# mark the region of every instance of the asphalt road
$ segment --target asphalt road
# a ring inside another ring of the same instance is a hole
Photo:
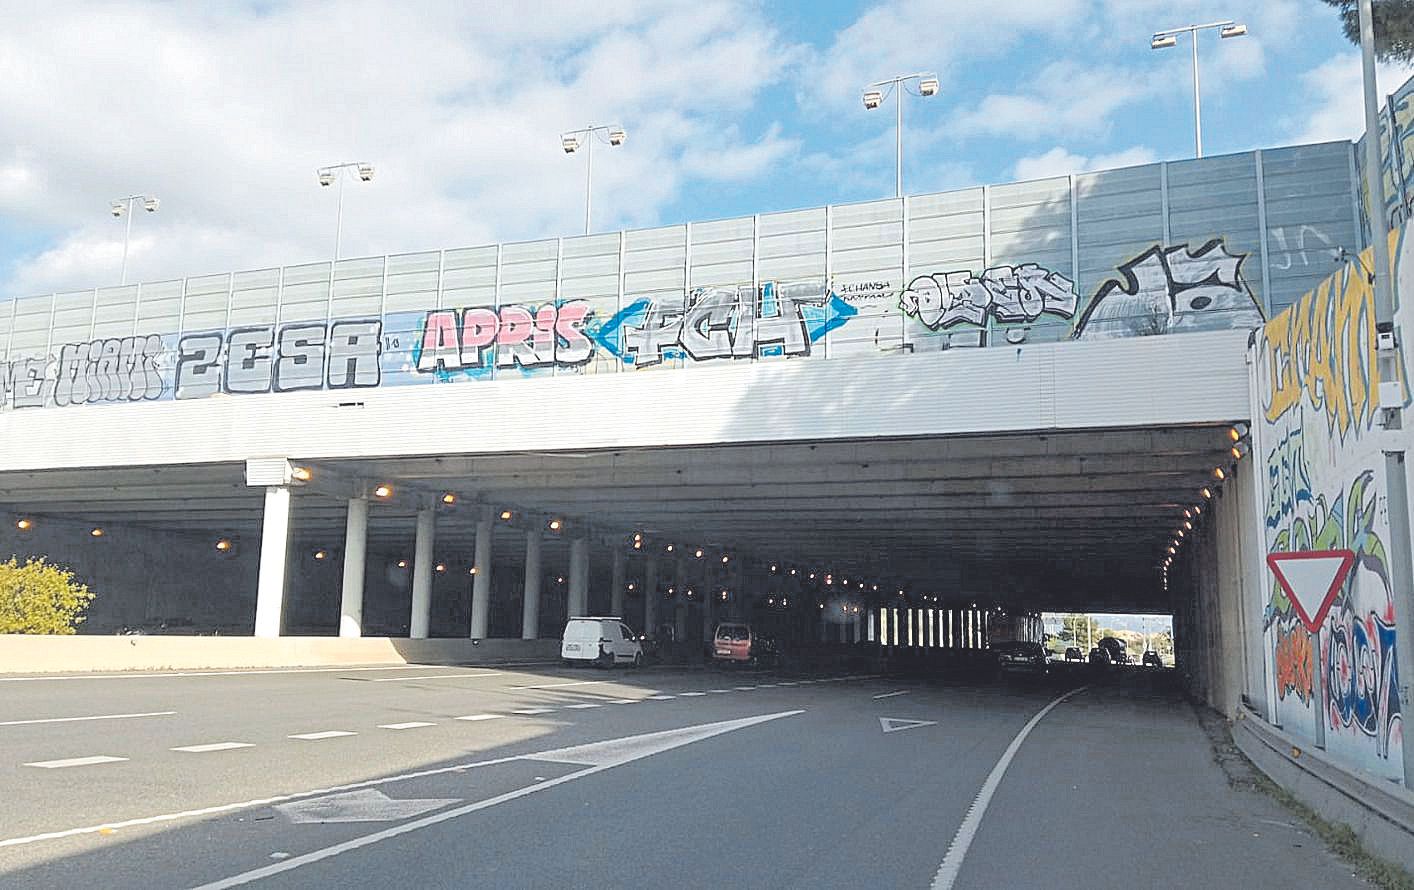
[[[921,677],[824,675],[819,677],[665,669],[604,671],[530,667],[335,670],[27,679],[0,676],[0,887],[410,887],[677,886],[1064,888],[1321,885],[1325,888],[1364,885],[1284,810],[1259,793],[1231,788],[1190,705],[1144,684],[1096,684],[1055,702],[1079,683],[964,683]]]

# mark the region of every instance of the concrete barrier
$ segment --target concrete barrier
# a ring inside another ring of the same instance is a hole
[[[1392,782],[1343,768],[1318,750],[1272,726],[1250,708],[1242,707],[1232,729],[1233,741],[1255,766],[1277,784],[1328,820],[1350,826],[1367,850],[1414,873],[1414,793]]]
[[[441,639],[305,637],[270,638],[162,635],[96,636],[0,635],[0,673],[76,673],[109,671],[196,670],[324,666],[420,664],[467,664],[524,661],[552,661],[559,657],[559,640],[483,639]]]

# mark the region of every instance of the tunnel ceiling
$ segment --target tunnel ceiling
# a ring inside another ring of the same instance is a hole
[[[941,591],[960,589],[998,601],[1037,608],[1121,608],[1140,611],[1168,608],[1155,568],[1186,508],[1198,503],[1216,465],[1231,461],[1225,425],[1180,428],[560,453],[534,453],[325,462],[313,465],[315,481],[295,492],[293,533],[299,546],[340,544],[345,511],[338,479],[392,483],[396,497],[371,509],[369,535],[372,546],[411,553],[417,493],[456,492],[459,502],[438,519],[438,559],[470,558],[477,504],[514,511],[518,521],[539,525],[551,514],[590,528],[592,536],[609,541],[641,530],[654,549],[669,541],[812,569],[854,573]],[[10,511],[103,524],[130,523],[201,535],[235,534],[257,546],[263,502],[261,490],[245,486],[243,465],[227,464],[134,470],[54,471],[0,474],[0,504]],[[496,563],[519,566],[524,551],[519,529],[497,521]],[[551,540],[546,559],[554,560],[565,547]]]

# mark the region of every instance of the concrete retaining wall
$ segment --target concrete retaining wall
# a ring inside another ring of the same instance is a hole
[[[275,638],[192,636],[77,636],[0,635],[0,673],[77,673],[103,671],[193,670],[314,666],[424,664],[462,664],[507,661],[547,661],[559,658],[558,640],[443,639],[292,637]]]

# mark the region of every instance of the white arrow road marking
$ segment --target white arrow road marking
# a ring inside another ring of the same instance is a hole
[[[102,755],[25,763],[24,766],[52,769],[111,763],[128,761],[128,758]]]
[[[1068,698],[1089,688],[1079,687],[1056,698],[1030,719],[1014,738],[988,776],[968,810],[962,823],[959,827],[931,884],[931,890],[951,890],[957,878],[964,858],[991,800],[1005,773],[1020,747],[1037,724],[1053,709]]]
[[[166,716],[175,715],[175,711],[166,711],[162,712],[150,712],[55,718],[33,719],[5,721],[0,721],[0,726],[10,726],[105,720]]]
[[[802,709],[644,734],[528,755],[519,759],[587,764],[585,769],[487,799],[421,818],[309,853],[203,885],[193,890],[223,890],[266,878],[392,838],[438,824],[607,770],[643,758],[736,730],[802,713]]]
[[[394,799],[375,789],[362,789],[278,805],[273,808],[295,824],[314,823],[386,822],[410,818],[460,802],[458,798],[438,799]]]
[[[898,718],[878,717],[882,731],[887,734],[927,726],[936,725],[937,721],[930,721]]]

